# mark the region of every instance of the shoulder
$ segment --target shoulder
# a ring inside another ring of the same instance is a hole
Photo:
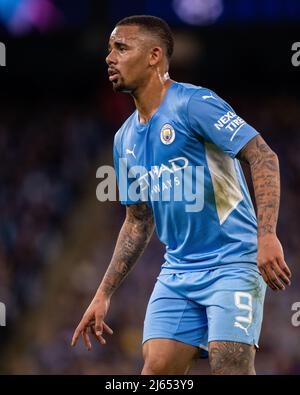
[[[204,100],[202,101],[208,100],[206,99],[212,95],[213,95],[219,98],[216,94],[216,93],[211,90],[208,88],[200,86],[198,86],[188,83],[180,83],[176,82],[177,88],[177,95],[180,97],[185,98],[188,102],[192,97],[196,97],[200,100]]]
[[[187,111],[189,116],[197,115],[198,116],[212,118],[212,117],[228,113],[235,113],[232,107],[214,91],[208,88],[192,89],[192,93],[189,97],[187,105]]]
[[[198,86],[192,84],[184,83],[176,83],[177,87],[176,92],[176,99],[177,105],[182,106],[186,109],[188,113],[193,110],[197,109],[198,112],[200,110],[204,113],[213,111],[214,107],[215,109],[226,108],[231,109],[229,105],[217,94],[212,90],[206,87]]]
[[[177,83],[176,109],[179,110],[181,115],[191,127],[194,122],[206,122],[209,120],[217,118],[229,112],[233,113],[233,109],[217,94],[212,90],[206,87],[196,86],[192,84],[182,83]]]

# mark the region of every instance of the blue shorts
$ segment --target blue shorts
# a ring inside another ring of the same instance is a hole
[[[207,350],[209,341],[231,341],[244,343],[257,346],[261,328],[266,285],[260,273],[252,267],[239,267],[238,264],[234,264],[207,271],[176,273],[170,273],[165,269],[160,273],[148,304],[144,325],[143,342],[155,338],[165,338],[177,340]]]

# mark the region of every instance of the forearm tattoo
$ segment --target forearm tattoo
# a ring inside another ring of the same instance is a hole
[[[152,210],[145,204],[140,204],[138,205],[132,205],[127,207],[127,213],[126,218],[119,234],[113,256],[100,286],[100,289],[104,292],[106,296],[110,297],[119,286],[133,267],[136,262],[141,255],[148,243],[152,235],[154,228]]]
[[[280,201],[280,179],[279,164],[277,156],[264,141],[261,136],[257,136],[248,143],[245,148],[242,149],[238,156],[238,158],[246,162],[250,165],[257,208],[258,228],[258,236],[262,236],[276,232],[276,228]]]

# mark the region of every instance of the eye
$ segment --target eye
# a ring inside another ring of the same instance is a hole
[[[120,46],[119,49],[121,53],[124,53],[126,51],[126,47],[124,46]]]

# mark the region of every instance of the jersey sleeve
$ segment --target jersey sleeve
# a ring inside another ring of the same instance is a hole
[[[121,157],[120,152],[120,147],[119,147],[117,135],[116,134],[114,141],[113,152],[114,166],[118,185],[119,191],[119,197],[121,204],[125,205],[129,205],[142,203],[142,201],[138,198],[133,197],[133,199],[130,199],[131,194],[129,189],[133,182],[136,182],[136,178],[128,176],[129,172],[128,171],[127,161],[126,158]]]
[[[202,89],[193,94],[189,100],[188,105],[188,119],[191,128],[198,138],[202,138],[207,141],[214,144],[231,157],[235,158],[239,151],[254,137],[259,133],[236,114],[232,107],[213,92],[205,89]]]

